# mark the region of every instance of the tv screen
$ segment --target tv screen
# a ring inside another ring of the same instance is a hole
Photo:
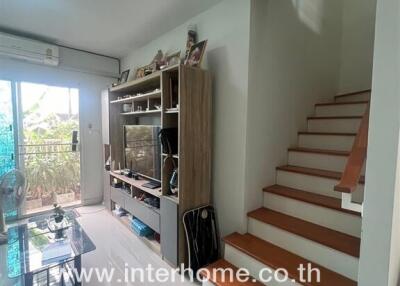
[[[134,125],[126,125],[124,128],[124,138],[125,160],[125,167],[132,170],[134,172],[149,178],[161,181],[161,145],[158,136],[158,134],[161,128],[158,126]]]

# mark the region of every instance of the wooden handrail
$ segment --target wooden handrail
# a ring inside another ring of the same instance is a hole
[[[342,175],[340,183],[334,187],[335,191],[346,193],[351,193],[355,191],[360,179],[362,170],[364,164],[366,159],[368,139],[369,117],[369,112],[370,108],[368,103],[366,110],[364,114],[357,134],[353,144],[352,150],[349,157],[344,171]]]

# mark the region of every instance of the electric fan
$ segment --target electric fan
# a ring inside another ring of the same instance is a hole
[[[0,245],[7,243],[7,234],[6,230],[5,217],[3,211],[5,206],[7,211],[11,207],[18,208],[23,201],[25,194],[25,178],[23,174],[19,170],[13,169],[15,170],[10,171],[0,178]],[[5,205],[6,203],[13,204],[13,206]]]

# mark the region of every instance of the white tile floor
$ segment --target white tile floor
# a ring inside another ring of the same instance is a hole
[[[113,282],[100,282],[96,279],[91,279],[90,283],[82,283],[86,286],[90,286],[109,285],[109,286],[120,285],[178,285],[191,286],[200,284],[187,282],[181,282],[181,276],[176,274],[175,277],[175,282],[169,282],[163,283],[152,281],[145,279],[143,283],[139,281],[140,276],[139,272],[135,272],[135,281],[126,283],[124,282],[125,265],[127,264],[129,268],[146,268],[149,264],[156,269],[164,268],[170,271],[172,268],[155,253],[151,250],[135,235],[131,232],[102,206],[79,207],[77,210],[81,215],[78,220],[88,235],[92,240],[96,246],[96,250],[82,256],[82,267],[88,269],[93,268],[102,271],[102,267],[108,270],[114,269]],[[0,285],[15,285],[15,281],[5,281],[1,274],[7,273],[6,264],[4,260],[5,248],[0,246]]]
[[[177,274],[175,283],[170,282],[168,283],[152,282],[147,280],[143,283],[138,282],[140,274],[135,275],[136,279],[136,283],[130,283],[118,282],[118,278],[123,280],[125,271],[125,263],[130,268],[146,268],[149,263],[156,269],[163,268],[170,270],[172,269],[161,257],[148,248],[137,236],[132,233],[120,222],[115,218],[102,206],[92,206],[90,207],[84,207],[77,209],[81,216],[78,220],[88,235],[93,241],[97,248],[94,252],[84,255],[82,261],[82,267],[87,268],[94,267],[110,269],[115,268],[115,280],[111,283],[101,283],[94,281],[84,285],[161,285],[196,285],[189,282],[181,282],[180,276]]]

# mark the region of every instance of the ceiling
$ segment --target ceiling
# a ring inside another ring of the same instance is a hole
[[[184,23],[194,16],[206,10],[222,0],[0,0],[0,30],[34,38],[48,42],[93,52],[114,57],[120,58],[126,55],[131,51],[142,46],[166,32]]]

